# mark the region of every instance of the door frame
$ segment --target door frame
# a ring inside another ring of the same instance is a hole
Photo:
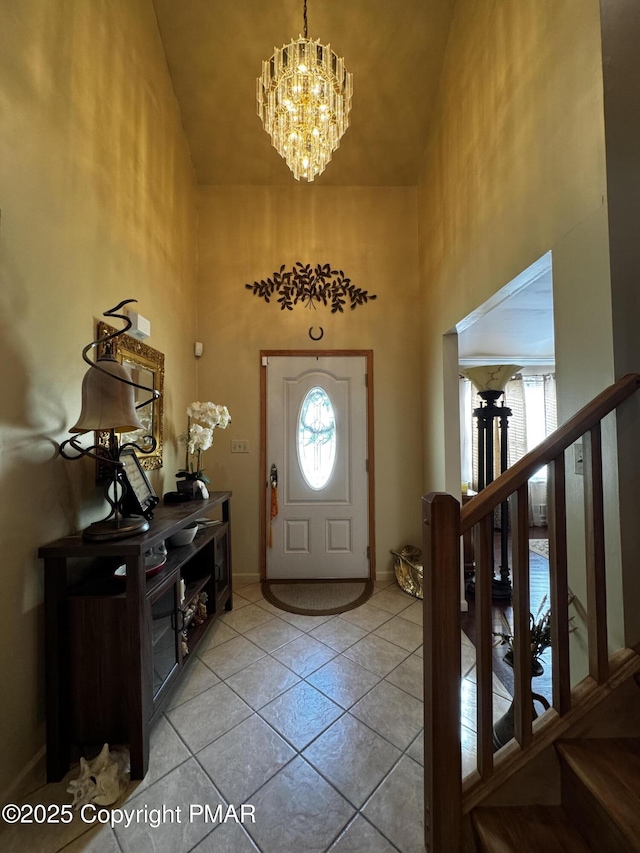
[[[272,357],[360,357],[365,359],[366,381],[367,454],[368,466],[368,535],[369,577],[373,582],[376,576],[375,567],[375,471],[374,442],[374,403],[373,350],[260,350],[260,447],[259,468],[260,520],[260,580],[266,580],[267,534],[266,518],[269,481],[266,473],[267,409],[267,358]]]

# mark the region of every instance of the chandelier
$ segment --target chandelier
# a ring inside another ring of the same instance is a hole
[[[283,157],[297,180],[311,181],[324,171],[349,124],[352,93],[352,76],[344,67],[344,62],[330,48],[308,38],[307,13],[307,0],[304,0],[304,35],[279,49],[275,48],[273,56],[263,63],[262,75],[257,80],[257,112],[278,153]]]

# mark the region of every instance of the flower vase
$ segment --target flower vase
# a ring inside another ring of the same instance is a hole
[[[493,727],[493,744],[495,749],[498,750],[512,739],[515,734],[514,711],[514,702],[513,700],[509,708]],[[532,692],[532,719],[535,720],[538,716],[534,703],[536,701],[540,703],[545,711],[549,709],[550,705],[547,699],[539,694]]]
[[[185,499],[190,500],[201,498],[201,492],[197,480],[193,479],[179,479],[177,482],[177,490],[182,496],[186,495]]]
[[[540,677],[544,672],[544,668],[541,662],[537,658],[533,658],[531,665],[531,671],[532,677]],[[504,662],[513,669],[513,652],[510,648],[505,654],[503,658]]]

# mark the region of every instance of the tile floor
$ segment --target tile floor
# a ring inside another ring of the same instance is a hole
[[[237,588],[232,611],[215,623],[152,733],[150,768],[144,781],[131,783],[121,808],[142,810],[129,828],[84,823],[77,817],[68,826],[15,825],[0,833],[0,850],[78,853],[189,853],[325,853],[378,853],[423,851],[423,798],[422,605],[391,582],[379,584],[369,602],[340,616],[310,617],[282,612],[263,599],[259,583]],[[463,773],[475,767],[475,649],[462,634],[462,713]],[[254,807],[256,821],[224,822],[188,817],[192,804],[238,808],[244,803]],[[35,786],[25,802],[33,804],[70,803],[66,788],[77,769],[58,785]],[[507,691],[495,680],[494,713],[499,716],[511,703]],[[161,808],[165,807],[164,820],[154,829],[152,823]]]

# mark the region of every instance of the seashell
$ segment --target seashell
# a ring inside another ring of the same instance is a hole
[[[80,758],[80,775],[74,780],[70,781],[67,792],[73,795],[73,806],[76,810],[89,803],[94,803],[98,805],[110,805],[117,801],[123,792],[128,782],[129,764],[128,754],[122,750],[109,752],[109,745],[105,743],[100,753],[92,760]]]

